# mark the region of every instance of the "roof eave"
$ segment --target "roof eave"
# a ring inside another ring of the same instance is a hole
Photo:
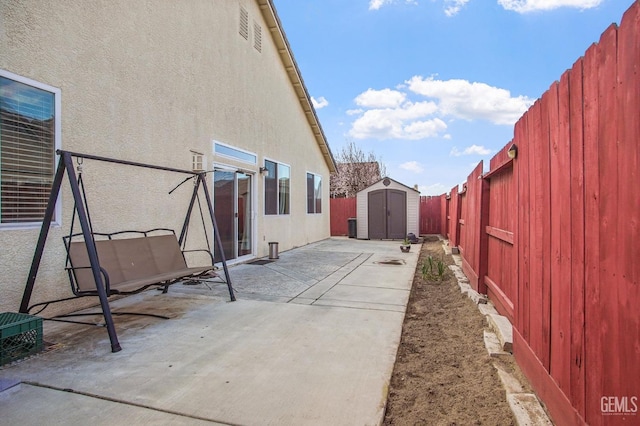
[[[324,133],[319,121],[307,90],[276,11],[272,0],[257,0],[261,10],[262,14],[278,50],[279,54],[289,78],[293,86],[311,129],[315,137],[319,147],[331,173],[335,173],[337,170],[336,162],[331,151]]]

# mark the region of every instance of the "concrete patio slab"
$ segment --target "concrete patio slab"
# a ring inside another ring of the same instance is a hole
[[[107,425],[143,424],[148,425],[222,425],[207,420],[155,410],[151,408],[123,403],[110,400],[22,383],[10,391],[0,393],[0,407],[6,401],[16,400],[33,402],[36,406],[30,406],[26,404],[13,404],[2,411],[2,424],[11,425],[75,425],[88,424],[96,426]]]
[[[116,327],[123,351],[111,354],[109,340],[105,329],[45,321],[45,339],[55,344],[45,353],[0,369],[0,379],[22,382],[0,393],[0,413],[13,412],[21,424],[42,424],[44,418],[68,425],[118,423],[141,424],[198,424],[203,421],[219,424],[261,425],[266,424],[291,425],[318,424],[345,425],[377,425],[382,420],[388,387],[399,342],[412,277],[419,250],[404,257],[406,264],[393,266],[370,263],[377,255],[396,257],[398,242],[362,241],[334,238],[283,253],[278,261],[263,265],[239,265],[229,268],[239,301],[229,303],[225,285],[214,282],[172,286],[168,294],[150,291],[112,302],[114,312],[134,311],[165,314],[170,320],[136,316],[116,316]],[[103,320],[98,315],[88,319],[97,323]]]

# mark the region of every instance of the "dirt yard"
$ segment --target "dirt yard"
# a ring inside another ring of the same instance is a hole
[[[435,273],[423,279],[421,266],[429,256],[448,265],[454,263],[452,257],[444,254],[442,241],[425,241],[422,247],[403,327],[402,337],[390,386],[384,425],[516,425],[507,401],[505,392],[493,363],[500,362],[502,368],[518,375],[519,371],[510,358],[504,361],[499,361],[489,356],[483,341],[483,331],[486,326],[486,321],[472,301],[461,293],[453,274],[447,267],[443,280]]]

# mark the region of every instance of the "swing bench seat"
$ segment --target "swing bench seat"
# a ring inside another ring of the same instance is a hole
[[[173,230],[155,229],[150,231],[126,231],[109,234],[93,233],[101,272],[107,295],[134,294],[153,286],[163,286],[165,293],[169,285],[185,279],[217,277],[213,257],[208,250],[188,250],[182,251]],[[97,288],[93,275],[85,242],[68,240],[65,236],[65,245],[68,251],[69,264],[68,271],[73,293],[77,296],[89,296],[98,295]],[[211,261],[210,265],[199,267],[187,267],[184,252],[201,251],[208,253]],[[158,231],[169,231],[164,235],[150,235]],[[122,238],[123,234],[133,234],[134,237]]]

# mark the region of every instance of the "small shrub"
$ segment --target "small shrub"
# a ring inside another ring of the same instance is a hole
[[[442,281],[446,278],[447,270],[447,266],[442,257],[435,260],[433,256],[429,255],[423,262],[420,267],[420,271],[423,279],[426,280]]]

